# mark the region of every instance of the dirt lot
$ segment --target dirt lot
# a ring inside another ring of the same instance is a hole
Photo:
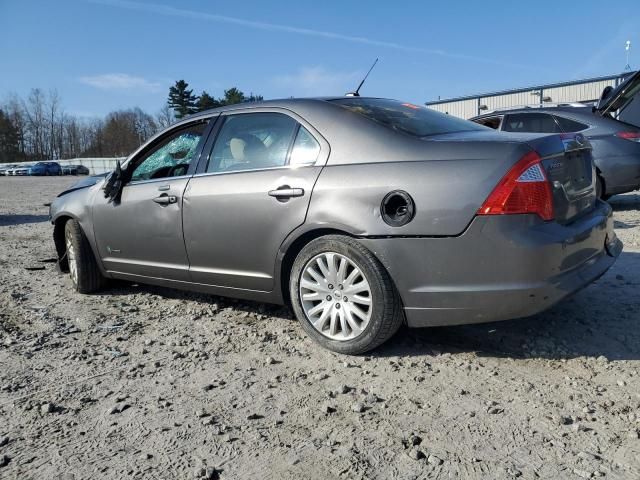
[[[600,281],[544,314],[529,319],[477,326],[402,331],[388,344],[366,357],[346,357],[327,352],[312,343],[285,308],[117,282],[101,294],[88,296],[72,293],[67,277],[56,274],[46,203],[74,178],[0,178],[0,478],[23,479],[222,478],[324,479],[393,478],[640,478],[640,194],[613,198],[617,231],[626,249],[614,267]]]

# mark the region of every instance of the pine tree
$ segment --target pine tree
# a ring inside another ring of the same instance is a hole
[[[222,106],[222,102],[216,99],[210,95],[204,90],[198,98],[196,107],[198,111],[202,111]]]
[[[251,95],[244,100],[247,102],[260,102],[264,100],[263,96],[261,95],[255,95],[252,93],[249,94]]]
[[[224,99],[222,99],[224,105],[230,105],[234,104],[243,103],[246,99],[244,93],[235,87],[233,87],[224,91]]]
[[[19,146],[19,136],[18,131],[9,118],[1,109],[0,112],[0,162],[4,163],[7,162],[16,161],[20,153]]]
[[[169,89],[168,104],[175,112],[176,119],[184,118],[183,117],[197,111],[196,102],[197,97],[193,94],[193,90],[188,88],[188,83],[183,80],[179,80]]]

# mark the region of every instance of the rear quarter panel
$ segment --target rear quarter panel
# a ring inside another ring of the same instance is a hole
[[[330,160],[320,176],[314,189],[306,223],[344,230],[354,235],[371,236],[404,235],[417,236],[454,236],[463,232],[489,194],[509,168],[531,148],[527,144],[511,141],[501,133],[498,141],[481,138],[468,138],[463,134],[456,136],[452,134],[438,139],[425,140],[409,139],[397,150],[387,148],[377,151],[366,149],[358,155],[363,156],[370,155],[371,162],[340,164]],[[416,205],[414,220],[402,227],[391,227],[384,222],[381,215],[381,203],[386,194],[394,190],[403,190],[410,194]]]

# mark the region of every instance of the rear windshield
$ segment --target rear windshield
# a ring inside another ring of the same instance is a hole
[[[362,99],[355,97],[347,97],[332,101],[352,111],[362,115],[376,122],[394,130],[418,137],[447,133],[476,130],[485,130],[486,127],[442,113],[437,112],[426,107],[394,100],[380,99]]]

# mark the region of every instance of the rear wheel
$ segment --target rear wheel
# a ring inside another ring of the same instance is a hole
[[[597,198],[603,200],[603,201],[607,201],[611,196],[606,194],[605,184],[604,181],[600,175],[597,175],[596,186],[596,190]]]
[[[598,199],[602,199],[604,190],[604,186],[602,178],[598,175],[596,178],[596,194]]]
[[[294,312],[305,330],[317,343],[330,350],[345,354],[359,354],[370,350],[385,342],[398,330],[403,320],[401,303],[392,281],[385,269],[369,250],[350,237],[338,235],[330,235],[314,240],[304,247],[295,260],[290,277],[290,295]]]
[[[89,293],[97,291],[104,286],[105,280],[100,271],[88,241],[81,228],[79,223],[75,220],[71,219],[65,225],[65,244],[70,276],[75,290],[81,293]]]

